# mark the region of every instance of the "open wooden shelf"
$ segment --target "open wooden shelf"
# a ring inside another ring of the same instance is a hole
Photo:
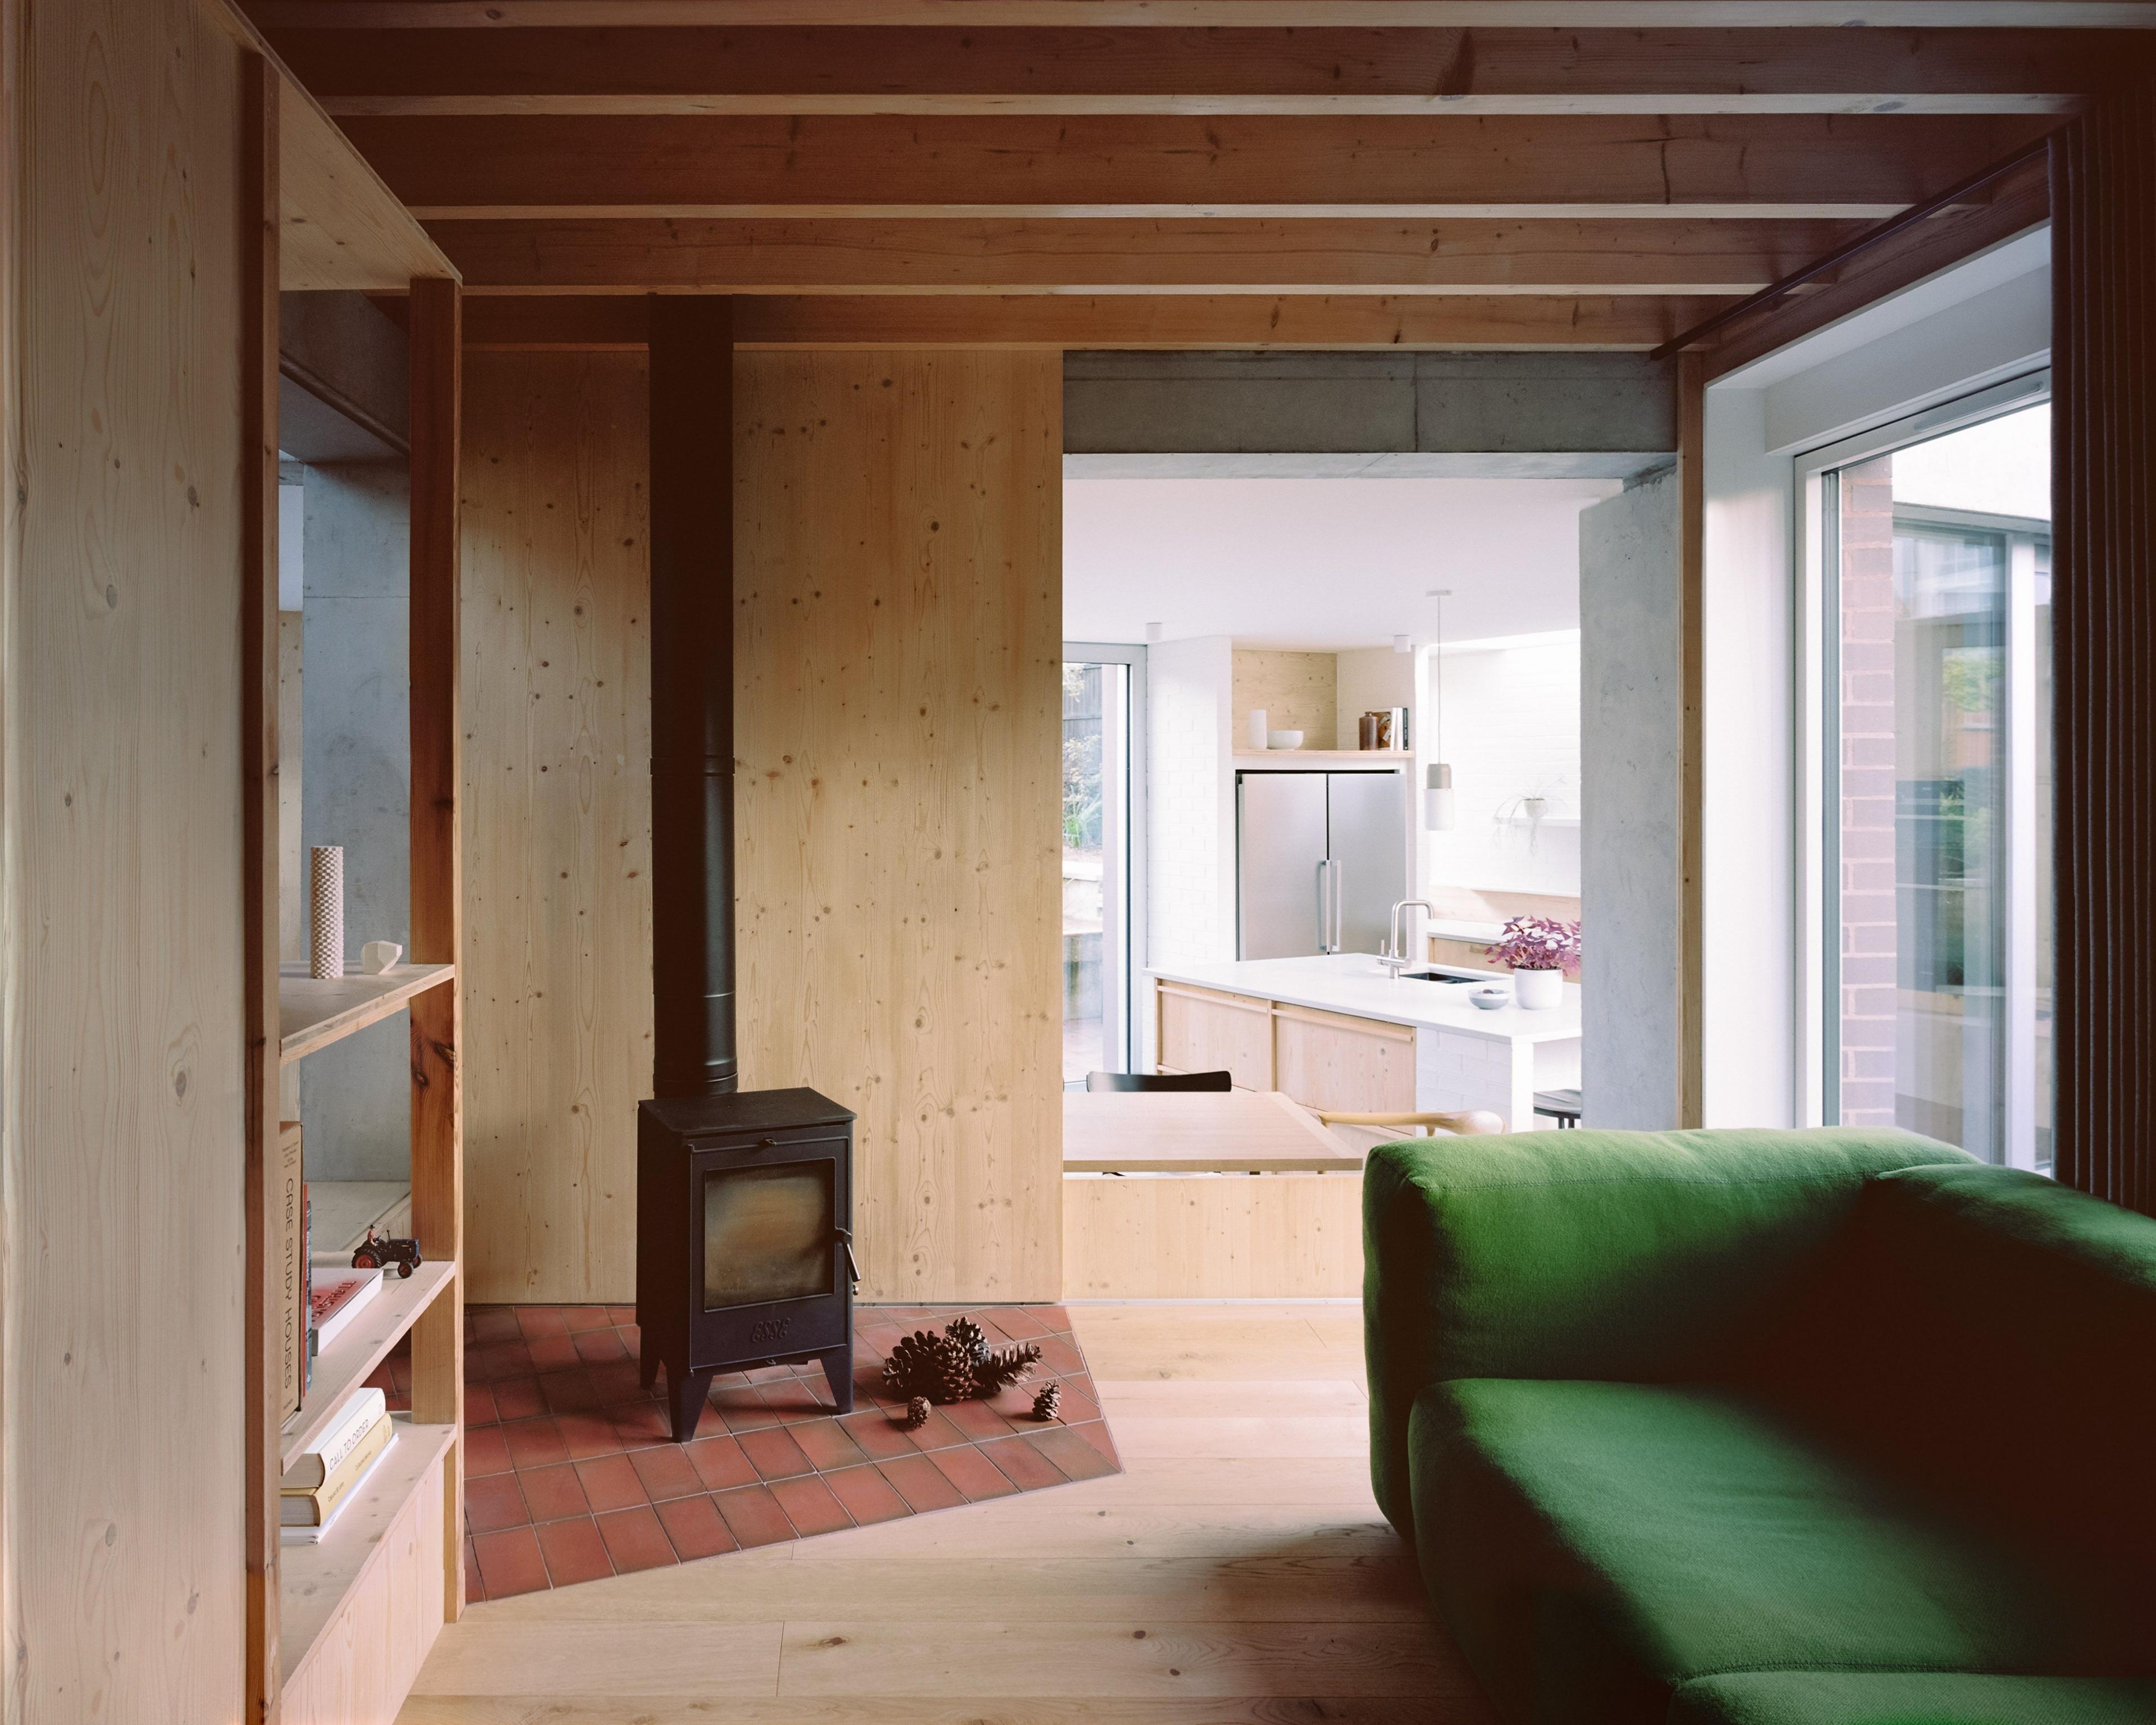
[[[381,1290],[315,1362],[313,1384],[300,1409],[285,1422],[280,1434],[280,1469],[285,1469],[331,1425],[341,1405],[360,1387],[426,1309],[454,1278],[454,1265],[428,1262],[406,1279],[388,1271]]]
[[[279,993],[280,1060],[290,1063],[393,1014],[416,995],[453,980],[455,967],[447,964],[399,965],[380,975],[351,975],[329,979],[290,975],[280,977]]]
[[[1253,751],[1244,749],[1232,754],[1232,765],[1238,769],[1291,770],[1300,767],[1326,768],[1354,767],[1369,770],[1401,770],[1413,768],[1415,757],[1407,752],[1394,750],[1321,750],[1312,749]]]
[[[388,1529],[439,1464],[458,1434],[455,1425],[413,1425],[403,1415],[393,1415],[398,1435],[317,1543],[283,1544],[280,1552],[280,1660],[284,1680],[289,1683],[336,1616],[339,1608],[388,1553]]]

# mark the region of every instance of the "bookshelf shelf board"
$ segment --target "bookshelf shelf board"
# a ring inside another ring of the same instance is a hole
[[[1401,771],[1413,768],[1416,757],[1405,751],[1320,750],[1313,749],[1253,751],[1240,748],[1231,757],[1233,768],[1243,770],[1287,770],[1324,768],[1354,768],[1373,771]]]
[[[280,1552],[280,1657],[284,1682],[290,1684],[336,1617],[339,1608],[385,1553],[385,1536],[398,1515],[426,1481],[456,1438],[457,1428],[448,1425],[413,1425],[404,1415],[393,1415],[398,1435],[353,1493],[319,1543],[282,1545]]]
[[[320,979],[304,975],[283,975],[279,986],[280,1060],[288,1064],[394,1014],[417,994],[453,980],[455,967],[447,964],[400,965],[381,975],[350,974],[338,978]]]
[[[388,1271],[382,1289],[316,1361],[313,1384],[300,1409],[287,1420],[280,1435],[280,1470],[285,1468],[331,1425],[341,1405],[365,1380],[454,1277],[454,1266],[447,1262],[423,1264],[408,1280]]]

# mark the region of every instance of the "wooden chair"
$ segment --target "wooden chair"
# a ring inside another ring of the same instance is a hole
[[[1476,1109],[1455,1111],[1356,1112],[1312,1111],[1325,1127],[1349,1126],[1360,1127],[1409,1128],[1424,1136],[1435,1136],[1439,1132],[1463,1136],[1502,1134],[1507,1130],[1502,1117],[1491,1111]]]

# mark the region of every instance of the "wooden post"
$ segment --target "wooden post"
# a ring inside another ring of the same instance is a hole
[[[454,280],[413,280],[410,297],[410,579],[409,583],[411,962],[456,965],[460,959],[461,856],[459,810],[459,482],[461,395],[461,295]],[[462,1611],[463,1222],[460,1076],[458,1060],[462,977],[414,997],[410,1007],[412,1205],[413,1230],[428,1261],[456,1264],[457,1275],[413,1329],[413,1418],[417,1423],[457,1425],[460,1434],[444,1458],[445,1616],[454,1621]]]
[[[1677,1122],[1683,1128],[1704,1125],[1703,1071],[1704,978],[1703,913],[1703,485],[1705,353],[1688,351],[1678,356],[1681,719],[1679,782],[1678,1028]]]
[[[241,59],[241,380],[243,400],[242,577],[243,916],[244,963],[244,1259],[246,1641],[244,1683],[249,1718],[275,1720],[282,1684],[280,1645],[279,1436],[282,1421],[275,1216],[281,1065],[278,1051],[280,930],[278,769],[278,511],[280,74],[263,55],[246,54]]]

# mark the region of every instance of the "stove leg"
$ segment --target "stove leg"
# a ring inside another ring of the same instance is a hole
[[[695,1435],[714,1373],[711,1369],[677,1371],[669,1363],[668,1376],[672,1420],[673,1440],[678,1444],[687,1443]]]
[[[822,1352],[817,1356],[827,1380],[838,1414],[845,1414],[853,1411],[855,1402],[852,1356],[850,1348],[842,1348]]]
[[[649,1342],[641,1344],[639,1353],[639,1388],[648,1394],[655,1386],[662,1358],[655,1346]]]

